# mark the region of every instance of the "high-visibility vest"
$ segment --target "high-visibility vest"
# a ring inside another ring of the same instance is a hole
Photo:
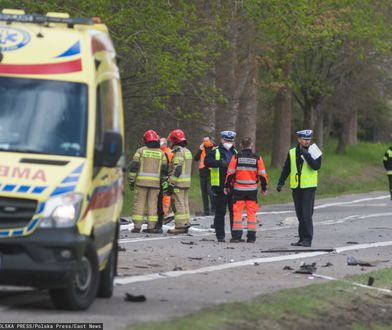
[[[301,173],[298,173],[297,165],[296,160],[296,149],[295,147],[289,150],[291,167],[290,172],[290,188],[294,189],[298,187],[299,181],[300,184],[299,188],[306,188],[317,187],[318,179],[318,171],[312,169],[304,159]]]
[[[200,155],[199,164],[199,169],[203,169],[205,166],[204,162],[206,155],[206,151],[207,150],[203,149]]]
[[[220,171],[219,167],[215,168],[211,168],[210,177],[211,182],[211,186],[220,186]],[[221,159],[220,154],[219,147],[216,147],[215,152],[215,160],[219,160]]]
[[[259,162],[259,156],[249,153],[245,154],[239,153],[236,158],[236,165],[235,169],[233,169],[235,173],[234,190],[241,191],[246,191],[250,192],[253,191],[257,191],[258,176],[264,174],[265,174],[265,169],[260,169],[260,173],[258,173]],[[229,165],[228,173],[231,170]],[[232,162],[235,162],[233,159]]]
[[[390,160],[392,157],[392,149],[390,148],[386,151],[386,155],[385,155],[383,160],[386,161],[390,161]],[[388,169],[387,171],[387,175],[392,175],[392,170]]]

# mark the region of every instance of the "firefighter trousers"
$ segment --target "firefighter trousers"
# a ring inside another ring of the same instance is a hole
[[[256,214],[258,207],[257,200],[235,200],[233,207],[233,218],[232,235],[234,239],[239,239],[242,237],[243,229],[242,213],[245,205],[247,216],[247,236],[248,240],[254,240],[256,231]]]
[[[154,229],[158,219],[157,212],[157,207],[158,197],[160,189],[156,188],[145,187],[135,186],[135,196],[132,215],[132,219],[134,224],[134,229],[140,229],[143,223],[145,211],[147,205],[147,213],[148,229]]]
[[[188,228],[189,226],[189,221],[190,217],[189,208],[188,193],[189,189],[187,188],[175,188],[174,190],[173,197],[176,207],[175,218],[175,228],[178,229]]]

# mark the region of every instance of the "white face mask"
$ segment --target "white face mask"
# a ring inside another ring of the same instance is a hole
[[[223,142],[223,147],[228,150],[230,150],[232,148],[233,144],[234,143],[230,143],[226,142],[224,144]]]

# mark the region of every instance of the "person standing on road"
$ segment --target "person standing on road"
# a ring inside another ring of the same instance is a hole
[[[135,190],[135,195],[132,216],[132,220],[134,224],[133,233],[139,233],[141,229],[144,219],[145,207],[147,203],[147,219],[148,223],[147,230],[148,233],[161,233],[155,228],[158,219],[157,212],[158,195],[160,190],[161,182],[167,180],[168,168],[166,155],[160,148],[160,141],[159,137],[155,131],[151,130],[144,133],[143,140],[145,145],[137,150],[129,167],[128,181],[131,191]]]
[[[313,236],[313,222],[312,218],[314,209],[314,202],[316,190],[318,182],[318,170],[320,169],[322,159],[321,152],[310,152],[309,149],[313,131],[308,129],[296,132],[298,139],[298,143],[296,147],[290,149],[279,179],[276,191],[280,192],[285,182],[286,178],[290,175],[290,185],[295,206],[296,213],[299,223],[298,234],[299,232],[299,241],[291,244],[293,246],[298,246],[311,247]],[[315,149],[319,150],[314,144]]]
[[[206,149],[213,147],[213,143],[208,135],[203,138],[203,141],[194,157],[194,161],[199,161],[199,168],[200,188],[202,197],[203,207],[204,212],[203,213],[204,217],[215,213],[215,205],[213,200],[213,196],[211,188],[210,168],[206,167],[204,163],[206,155]],[[211,210],[209,207],[209,200],[211,205]]]
[[[389,183],[389,187],[391,198],[392,201],[392,146],[388,148],[384,155],[383,162],[384,167],[387,172],[387,175]]]
[[[243,232],[242,217],[242,213],[245,205],[247,214],[247,243],[254,243],[256,239],[256,213],[258,208],[257,197],[258,190],[257,185],[260,180],[262,195],[266,197],[267,191],[268,177],[265,168],[264,162],[261,156],[259,156],[252,152],[252,141],[249,136],[241,141],[241,145],[242,151],[232,158],[227,171],[227,175],[225,183],[225,191],[226,195],[233,188],[233,210],[234,212],[231,243],[243,242],[242,236]]]
[[[218,242],[225,242],[225,220],[226,210],[229,209],[230,219],[230,228],[232,228],[233,222],[233,207],[232,194],[224,195],[224,185],[227,173],[227,169],[233,155],[237,154],[234,144],[236,133],[232,131],[223,131],[220,133],[221,137],[221,143],[216,148],[208,148],[207,151],[205,161],[205,165],[211,169],[211,185],[214,198],[215,208],[214,226]]]
[[[175,219],[175,228],[167,231],[170,234],[179,234],[188,232],[190,216],[189,208],[188,193],[189,189],[191,186],[191,174],[192,160],[193,160],[191,152],[186,148],[187,142],[184,132],[180,129],[176,129],[169,134],[168,139],[172,145],[173,158],[169,165],[169,175],[167,193],[169,195],[173,194],[176,207]]]

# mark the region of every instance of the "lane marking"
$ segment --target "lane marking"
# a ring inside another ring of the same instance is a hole
[[[320,278],[333,281],[339,281],[353,285],[359,287],[373,290],[385,293],[392,293],[392,290],[370,286],[356,282],[352,282],[347,280],[343,280],[329,276],[318,274],[314,274],[314,273],[311,275],[317,278]]]
[[[308,258],[330,254],[327,252],[306,252],[302,253],[260,258],[249,259],[237,262],[227,263],[219,265],[203,267],[198,269],[181,271],[170,271],[158,273],[154,273],[143,275],[123,277],[115,279],[115,284],[120,285],[125,285],[134,283],[143,282],[167,278],[173,278],[183,276],[217,271],[236,268],[253,265],[256,263],[268,263],[275,262]],[[380,242],[364,244],[352,246],[353,245],[340,247],[335,249],[337,254],[341,252],[362,249],[390,246],[392,245],[392,241],[388,241],[384,242]]]
[[[149,241],[167,240],[174,239],[183,239],[187,237],[195,237],[210,236],[215,234],[211,229],[197,229],[197,231],[190,230],[191,236],[177,235],[173,236],[147,237],[143,237],[120,239],[118,243],[124,244],[133,243],[137,243]],[[341,219],[325,220],[317,222],[314,222],[314,226],[331,225],[339,224],[344,223],[351,220],[361,220],[369,218],[374,218],[381,217],[392,216],[392,212],[388,212],[386,213],[378,213],[366,215],[352,215]],[[296,228],[299,226],[296,224],[294,225],[289,225],[270,228],[264,228],[258,229],[258,232],[264,232],[282,230]],[[229,230],[226,234],[230,234]]]
[[[345,205],[355,204],[368,201],[384,199],[389,198],[391,197],[388,195],[381,195],[383,196],[364,198],[360,199],[346,202],[337,202],[324,204],[315,206],[314,209],[321,209],[329,207]]]

